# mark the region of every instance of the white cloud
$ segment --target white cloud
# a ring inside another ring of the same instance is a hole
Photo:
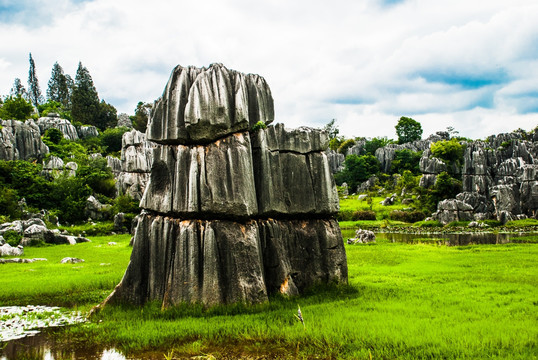
[[[493,132],[510,131],[518,127],[530,129],[537,125],[538,50],[535,45],[538,38],[538,8],[534,0],[505,1],[501,0],[450,1],[410,0],[392,3],[380,0],[290,1],[279,0],[254,2],[243,0],[176,1],[100,0],[73,3],[69,1],[34,0],[25,3],[29,12],[19,14],[20,21],[0,22],[0,33],[6,34],[0,58],[0,94],[7,94],[16,76],[26,81],[28,69],[28,53],[32,52],[44,93],[52,66],[57,60],[67,73],[74,74],[79,60],[89,69],[100,96],[123,112],[132,113],[138,101],[152,101],[160,96],[172,69],[177,64],[203,66],[219,61],[236,70],[258,73],[267,79],[274,95],[277,120],[289,126],[309,125],[321,126],[336,117],[344,135],[395,137],[394,126],[401,115],[412,116],[423,124],[425,135],[452,126],[468,137],[484,137]],[[48,11],[40,13],[37,23],[27,20],[37,6]]]

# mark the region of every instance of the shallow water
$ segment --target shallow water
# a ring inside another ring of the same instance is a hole
[[[407,233],[382,233],[376,233],[376,241],[382,241],[408,243],[410,244],[419,243],[426,243],[450,246],[478,245],[483,244],[504,244],[512,242],[512,239],[517,238],[525,234],[491,233],[423,233],[419,234]],[[347,229],[343,229],[342,234],[344,238],[355,237],[355,230]]]

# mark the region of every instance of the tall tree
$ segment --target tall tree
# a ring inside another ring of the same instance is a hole
[[[147,124],[152,106],[151,104],[139,101],[135,110],[135,115],[131,117],[135,129],[141,132],[146,132]]]
[[[35,68],[35,63],[32,57],[31,52],[29,55],[29,66],[28,89],[28,96],[31,103],[36,107],[43,102],[43,96],[42,96]]]
[[[60,103],[64,108],[68,109],[70,101],[70,96],[67,76],[65,75],[61,66],[56,62],[53,66],[48,84],[47,95],[47,99],[50,101],[55,101]]]
[[[398,138],[398,143],[401,144],[411,142],[416,140],[420,140],[423,132],[422,128],[420,123],[415,120],[411,118],[405,117],[402,116],[395,127]]]
[[[107,103],[102,99],[99,105],[99,114],[96,120],[95,124],[99,129],[104,130],[111,127],[115,127],[117,124],[117,111],[115,107]]]
[[[10,95],[13,97],[17,97],[19,96],[25,98],[27,97],[27,92],[20,79],[19,78],[15,78],[13,86],[10,92]]]
[[[71,113],[74,121],[80,122],[83,124],[87,124],[97,126],[98,119],[100,114],[100,104],[98,94],[93,82],[92,78],[87,68],[83,66],[81,62],[79,62],[78,68],[76,73],[74,85],[71,98],[72,106],[72,111]]]

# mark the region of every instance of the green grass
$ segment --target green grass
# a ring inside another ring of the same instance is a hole
[[[270,303],[255,305],[239,304],[209,308],[199,305],[185,305],[162,311],[159,304],[151,303],[141,308],[113,306],[107,307],[90,322],[56,331],[57,338],[73,347],[115,347],[133,356],[148,355],[158,359],[173,353],[174,358],[211,355],[217,358],[273,358],[370,359],[443,359],[476,358],[509,359],[537,359],[538,349],[538,247],[534,244],[516,244],[452,247],[421,244],[391,243],[381,240],[373,245],[346,245],[349,270],[349,286],[335,285],[316,287],[300,298],[273,297]],[[35,303],[74,306],[75,302],[87,309],[103,300],[121,278],[129,258],[128,235],[94,238],[92,243],[25,249],[27,257],[48,257],[49,261],[43,263],[1,265],[0,300],[1,305]],[[71,265],[60,265],[59,260],[67,255],[84,258],[86,263]],[[294,318],[299,304],[305,320],[306,329]],[[107,246],[108,241],[117,241],[117,246]]]
[[[0,271],[2,275],[0,281],[0,305],[31,305],[84,306],[92,306],[102,300],[121,279],[129,260],[131,249],[128,245],[131,235],[117,235],[91,238],[92,242],[73,245],[52,245],[40,247],[25,247],[23,258],[44,258],[48,260],[24,264],[0,264]],[[67,257],[77,257],[85,260],[85,262],[76,264],[60,264],[61,259]],[[111,246],[107,243],[112,241],[118,244]]]
[[[401,210],[405,208],[409,207],[409,205],[403,205],[399,202],[397,202],[393,205],[384,206],[379,203],[385,199],[385,197],[372,197],[372,204],[367,204],[369,203],[365,200],[358,201],[358,196],[350,196],[346,199],[342,198],[340,200],[340,211],[358,211],[373,210],[376,214],[378,220],[388,218],[390,212],[396,210]]]
[[[97,316],[92,323],[70,328],[68,337],[84,343],[90,342],[118,347],[131,354],[150,351],[166,353],[172,351],[179,356],[211,354],[217,357],[272,356],[279,358],[339,358],[368,359],[371,353],[373,358],[392,359],[468,358],[533,359],[538,353],[538,269],[536,262],[538,247],[531,244],[490,245],[455,247],[380,242],[370,245],[347,246],[350,286],[321,287],[300,298],[288,299],[276,297],[268,304],[249,306],[238,304],[207,309],[199,305],[188,305],[160,312],[159,304],[149,304],[142,308],[109,307]],[[294,318],[298,303],[301,307],[307,330]]]

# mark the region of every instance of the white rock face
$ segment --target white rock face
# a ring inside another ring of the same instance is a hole
[[[63,134],[64,138],[68,140],[74,141],[79,139],[78,133],[76,128],[72,125],[70,121],[66,119],[62,119],[55,117],[42,117],[37,120],[37,124],[39,127],[42,136],[48,129],[53,128],[60,130]]]
[[[0,131],[0,160],[19,160],[40,159],[49,152],[48,147],[42,142],[39,128],[33,120],[30,119],[25,122],[14,120],[0,120],[0,124],[2,128]]]

